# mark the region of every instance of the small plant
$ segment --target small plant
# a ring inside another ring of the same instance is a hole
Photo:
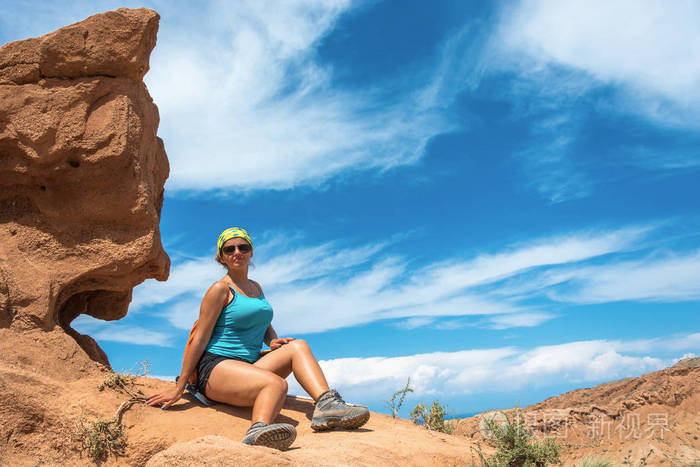
[[[144,376],[150,373],[150,365],[147,360],[136,364],[131,370],[114,373],[110,373],[103,382],[98,385],[98,389],[102,391],[106,388],[128,395],[129,399],[121,403],[112,419],[95,421],[87,425],[81,420],[71,435],[72,440],[79,443],[81,451],[87,450],[88,456],[97,463],[105,462],[110,454],[117,456],[122,454],[126,446],[126,437],[121,423],[122,413],[135,403],[145,403],[146,397],[141,391],[133,388],[137,377]]]
[[[445,418],[449,415],[447,406],[442,406],[436,399],[429,408],[423,403],[416,405],[410,415],[412,421],[417,424],[422,425],[431,430],[439,431],[444,433],[451,434],[454,430],[453,426],[445,422]]]
[[[474,451],[478,454],[482,467],[543,467],[549,464],[559,463],[559,452],[560,446],[552,440],[539,441],[534,438],[534,434],[525,428],[519,410],[514,418],[506,418],[505,423],[500,423],[493,419],[486,420],[487,430],[492,434],[497,451],[488,459],[481,450],[480,444]]]
[[[98,463],[106,460],[109,454],[117,455],[121,455],[126,445],[126,437],[121,424],[122,414],[135,403],[144,401],[140,399],[132,398],[121,403],[111,420],[100,420],[93,422],[86,427],[81,419],[76,428],[71,435],[72,441],[80,443],[80,451],[87,450],[89,457]]]
[[[396,418],[400,410],[406,396],[408,392],[413,392],[413,390],[410,386],[410,376],[404,388],[394,393],[390,400],[384,402],[387,407],[391,412],[392,418]],[[399,398],[397,403],[397,397]]]
[[[592,456],[588,456],[582,460],[581,463],[577,464],[577,467],[615,467],[615,463],[611,460],[603,459]]]
[[[73,440],[81,443],[81,450],[87,450],[88,456],[96,462],[102,462],[106,461],[109,455],[122,455],[126,445],[126,441],[122,426],[113,420],[100,420],[91,423],[87,426],[81,421],[76,429],[71,436]]]
[[[110,373],[105,379],[97,388],[101,391],[107,388],[112,389],[118,391],[127,388],[134,384],[135,376],[130,375],[122,373]]]
[[[129,371],[123,370],[120,372],[114,372],[109,374],[102,383],[98,385],[98,389],[101,391],[108,388],[118,392],[126,393],[133,398],[141,399],[145,399],[145,397],[141,391],[132,389],[137,377],[145,376],[150,373],[150,364],[147,360],[135,364]]]

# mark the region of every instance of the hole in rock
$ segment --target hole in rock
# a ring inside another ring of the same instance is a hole
[[[76,168],[80,167],[80,162],[76,160],[69,160],[68,163],[71,167]]]
[[[70,335],[87,354],[93,360],[109,366],[109,361],[105,353],[91,336],[81,334],[70,326],[71,322],[81,314],[86,314],[95,318],[106,320],[113,320],[122,318],[126,313],[127,307],[131,299],[131,291],[88,290],[76,293],[69,297],[58,311],[58,323],[68,335]]]
[[[41,191],[46,191],[46,187],[45,185],[41,185],[40,188]]]

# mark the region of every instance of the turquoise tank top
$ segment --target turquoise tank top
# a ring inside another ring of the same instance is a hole
[[[273,310],[261,292],[260,296],[255,298],[246,296],[238,293],[229,285],[234,297],[232,301],[221,311],[205,350],[211,353],[224,356],[241,358],[251,363],[259,359],[265,333],[273,318]]]

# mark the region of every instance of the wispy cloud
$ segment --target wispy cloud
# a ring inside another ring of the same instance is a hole
[[[431,137],[452,127],[433,101],[426,98],[421,80],[384,83],[378,80],[372,88],[348,89],[334,85],[332,66],[320,61],[317,50],[321,40],[331,32],[341,17],[361,4],[340,0],[297,0],[272,5],[264,1],[214,2],[203,8],[197,7],[187,13],[198,20],[178,25],[178,34],[169,34],[168,23],[164,22],[158,47],[153,55],[151,69],[146,79],[150,90],[161,111],[161,133],[165,139],[172,168],[168,186],[172,190],[214,190],[286,189],[301,185],[317,185],[343,171],[374,169],[381,170],[414,161],[421,156],[427,142]],[[207,35],[200,34],[200,24],[207,24]],[[197,31],[185,30],[196,25]]]
[[[553,290],[548,295],[554,299],[573,303],[596,303],[626,300],[675,302],[700,299],[700,252],[691,252],[684,254],[666,254],[638,260],[618,262],[597,266],[589,266],[550,274],[551,283],[567,282],[567,287]]]
[[[593,183],[591,179],[584,175],[584,169],[574,156],[576,141],[579,135],[580,122],[571,115],[562,114],[547,118],[533,125],[531,129],[531,136],[527,148],[519,152],[516,157],[521,163],[529,185],[534,186],[541,196],[554,203],[585,197],[591,193]]]
[[[557,317],[555,314],[547,313],[531,313],[523,312],[523,313],[495,316],[488,318],[489,327],[493,329],[503,329],[515,327],[533,327]]]
[[[158,379],[160,380],[173,382],[175,381],[175,377],[174,376],[154,375],[149,374],[148,377]]]
[[[635,352],[639,353],[646,352],[678,352],[690,349],[696,349],[700,348],[700,332],[676,336],[672,338],[658,338],[644,339],[625,341],[620,344],[619,350],[627,352]]]
[[[696,27],[700,19],[700,5],[689,0],[671,3],[655,0],[640,2],[630,0],[613,2],[580,0],[563,3],[554,1],[524,0],[514,7],[510,4],[502,10],[502,15],[494,41],[502,64],[518,71],[522,76],[537,80],[544,78],[551,80],[545,86],[558,92],[564,87],[562,70],[578,71],[591,78],[592,82],[580,77],[577,84],[586,83],[583,87],[612,85],[619,91],[617,104],[628,111],[637,112],[662,123],[697,127],[697,119],[687,118],[700,113],[700,64],[696,58],[696,52],[700,44],[700,30]]]
[[[98,341],[102,341],[117,342],[136,345],[143,345],[163,347],[173,347],[172,337],[169,333],[156,331],[138,326],[134,325],[111,323],[82,314],[75,319],[71,324],[74,329],[81,333],[87,334]]]
[[[550,384],[595,382],[636,375],[661,369],[673,363],[674,359],[663,359],[639,353],[648,353],[653,346],[655,355],[664,350],[678,352],[697,349],[700,344],[697,335],[685,335],[630,342],[601,340],[572,342],[526,349],[509,347],[453,352],[438,352],[396,357],[345,358],[321,361],[321,365],[330,384],[341,389],[349,397],[384,397],[403,385],[409,376],[416,396],[429,395],[462,395],[489,392],[496,390],[505,392],[528,387],[542,387]],[[290,386],[290,392],[300,394],[304,392],[293,382]]]
[[[134,289],[131,306],[131,310],[137,310],[143,307],[159,304],[166,303],[180,296],[185,296],[196,291],[202,295],[217,280],[225,274],[220,264],[214,262],[213,255],[187,260],[171,268],[168,280],[164,282],[157,282],[149,279],[145,284]]]
[[[602,167],[634,167],[657,171],[684,171],[697,169],[700,159],[696,144],[678,145],[678,138],[668,138],[671,149],[640,140],[624,143],[624,136],[619,136],[604,148],[593,148],[587,139],[586,122],[601,115],[646,120],[652,127],[666,131],[697,132],[700,113],[700,66],[695,53],[700,43],[700,7],[696,2],[682,1],[671,4],[657,0],[637,1],[626,0],[613,2],[577,0],[565,3],[545,0],[523,0],[502,4],[488,42],[481,51],[482,81],[498,76],[506,81],[503,98],[514,106],[518,115],[530,125],[530,135],[523,142],[523,148],[515,153],[515,159],[522,165],[526,184],[535,188],[544,198],[556,203],[589,196],[601,181],[620,176],[619,171],[601,171]],[[680,141],[694,138],[686,133]]]
[[[471,324],[498,329],[537,325],[556,317],[556,313],[520,303],[520,298],[529,294],[543,294],[551,283],[540,277],[555,266],[562,268],[611,254],[619,254],[634,249],[653,227],[645,226],[598,232],[581,232],[540,239],[508,247],[497,253],[482,254],[475,257],[417,265],[398,253],[401,244],[392,245],[393,254],[388,252],[389,243],[366,244],[350,249],[338,244],[327,244],[300,249],[282,248],[283,253],[269,255],[251,275],[263,285],[266,295],[278,312],[275,317],[275,327],[287,334],[318,332],[390,319],[403,320],[397,325],[409,328],[432,325],[449,326],[437,320],[446,317],[488,316]],[[188,329],[198,314],[201,297],[210,284],[222,276],[221,268],[208,257],[183,262],[174,266],[168,283],[148,281],[134,291],[134,304],[136,309],[159,304],[168,304],[159,310],[177,328]],[[507,280],[534,272],[535,280],[514,288]],[[451,327],[465,326],[466,322],[453,319]]]

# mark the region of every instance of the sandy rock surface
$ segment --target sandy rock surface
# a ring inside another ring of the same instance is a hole
[[[162,466],[220,465],[255,466],[264,465],[379,466],[426,465],[449,466],[465,465],[471,460],[470,441],[464,438],[429,431],[408,421],[373,412],[367,425],[357,430],[316,433],[309,428],[314,405],[310,399],[289,397],[277,421],[294,424],[297,431],[297,439],[289,450],[282,452],[273,449],[243,445],[240,441],[250,424],[250,409],[233,407],[221,404],[206,408],[188,394],[167,411],[137,403],[124,412],[121,418],[127,441],[126,449],[119,455],[109,455],[103,465],[139,465]],[[68,465],[88,465],[92,463],[78,440],[71,439],[71,435],[81,423],[86,426],[98,420],[112,420],[119,405],[130,397],[126,393],[105,388],[102,392],[97,388],[110,375],[90,376],[67,383],[29,371],[11,368],[0,361],[0,389],[11,396],[7,403],[0,407],[0,418],[6,423],[0,426],[0,466]],[[174,383],[148,378],[138,378],[131,390],[151,394],[172,387]]]
[[[240,441],[249,424],[248,411],[228,419],[230,427],[214,429],[210,426],[197,426],[195,430],[205,432],[215,432],[219,435],[206,435],[190,441],[177,443],[149,459],[148,466],[184,466],[197,464],[254,466],[271,465],[365,466],[414,466],[434,465],[438,466],[465,465],[470,458],[470,442],[448,435],[429,431],[406,420],[394,419],[387,415],[372,413],[369,423],[357,430],[314,433],[309,426],[313,409],[312,400],[289,397],[279,420],[296,425],[297,438],[289,450],[282,452],[262,447],[243,445]]]

